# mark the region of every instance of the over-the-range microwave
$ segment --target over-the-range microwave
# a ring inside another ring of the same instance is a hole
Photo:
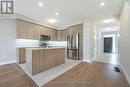
[[[50,40],[50,36],[46,35],[40,35],[40,41],[49,41]]]

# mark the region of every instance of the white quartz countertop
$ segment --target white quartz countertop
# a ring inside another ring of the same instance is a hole
[[[25,48],[28,50],[37,50],[50,49],[65,49],[65,47],[45,47],[47,48],[37,47],[38,48],[34,47],[36,48],[32,47],[30,48]]]

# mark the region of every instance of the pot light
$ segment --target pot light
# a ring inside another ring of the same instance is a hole
[[[103,23],[109,23],[113,21],[114,20],[109,19],[108,20],[104,20]]]
[[[99,5],[102,7],[106,4],[103,2]]]
[[[57,12],[55,12],[55,15],[59,15],[59,13]]]
[[[55,23],[57,20],[53,18],[51,18],[47,20],[49,23]]]
[[[42,2],[38,2],[38,6],[41,7],[43,6],[43,3]]]

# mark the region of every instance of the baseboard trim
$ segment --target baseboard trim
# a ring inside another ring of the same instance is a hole
[[[90,63],[92,61],[90,60],[83,60],[83,62],[86,62]]]
[[[4,65],[13,63],[17,63],[17,61],[9,61],[7,62],[1,62],[0,65]]]
[[[124,67],[120,64],[121,67],[126,78],[130,86],[130,78],[127,73]]]

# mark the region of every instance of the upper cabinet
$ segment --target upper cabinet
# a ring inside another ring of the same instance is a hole
[[[56,37],[57,31],[57,30],[46,27],[39,25],[28,22],[26,22],[18,19],[16,20],[17,28],[17,38],[20,39],[33,39],[40,40],[40,35],[47,35],[51,37],[51,40],[56,40],[57,35]]]
[[[50,29],[48,33],[50,34],[51,40],[57,40],[57,31],[53,29]]]
[[[57,33],[57,39],[59,40],[63,40],[63,41],[67,40],[67,36],[69,35],[73,35],[78,34],[82,37],[83,33],[83,24],[79,24],[79,25],[72,26],[64,30],[58,30]]]
[[[27,35],[27,23],[23,21],[16,20],[17,28],[17,38],[19,38],[26,39]]]
[[[52,40],[56,40],[57,36],[56,37],[57,33],[57,30],[46,27],[40,27],[41,33],[42,35],[46,35],[50,36],[51,41]]]
[[[17,27],[17,38],[20,39],[29,39],[40,40],[40,35],[46,35],[50,36],[51,40],[65,41],[67,40],[67,36],[69,35],[80,34],[82,37],[83,31],[83,25],[81,24],[73,26],[70,27],[64,30],[57,30],[43,26],[32,23],[17,19],[16,21]]]
[[[67,30],[62,30],[62,40],[65,41],[67,40],[67,36],[69,35],[69,30],[65,29]]]
[[[57,30],[57,40],[60,41],[62,40],[62,31],[61,30]]]

